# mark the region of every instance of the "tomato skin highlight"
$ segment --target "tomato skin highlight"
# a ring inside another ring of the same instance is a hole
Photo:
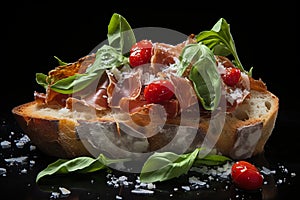
[[[174,87],[172,83],[170,81],[166,80],[159,80],[155,81],[146,86],[144,90],[144,96],[147,102],[150,103],[161,103],[172,98],[174,95]]]
[[[260,173],[258,169],[252,164],[246,161],[238,161],[234,163],[231,169],[231,176],[232,180],[236,187],[237,187],[244,190],[256,190],[262,187],[263,181],[263,177]]]
[[[240,69],[233,67],[227,67],[226,69],[226,73],[221,75],[222,78],[225,84],[229,86],[235,86],[239,81],[241,76],[241,72]]]
[[[147,40],[141,40],[133,45],[130,50],[129,59],[129,63],[132,68],[148,63],[149,63],[152,55],[152,49],[153,45],[151,41]]]

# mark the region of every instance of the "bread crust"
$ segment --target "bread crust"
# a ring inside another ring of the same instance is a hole
[[[34,101],[32,101],[13,108],[12,112],[21,128],[29,137],[34,144],[43,152],[48,155],[58,157],[65,158],[69,158],[86,155],[90,155],[90,154],[75,133],[75,129],[76,123],[73,121],[65,119],[58,119],[53,116],[43,117],[37,114],[35,110],[39,109],[38,104]]]
[[[250,98],[236,108],[238,109],[232,113],[227,113],[223,129],[216,142],[215,147],[219,152],[234,159],[244,159],[264,152],[264,147],[274,128],[279,108],[279,98],[265,88],[265,84],[260,80],[251,80],[252,89]],[[86,141],[78,135],[78,131],[84,127],[82,125],[90,125],[88,120],[76,120],[69,118],[60,118],[54,115],[43,115],[38,114],[37,110],[41,109],[36,101],[32,101],[15,107],[12,112],[20,126],[41,151],[48,155],[63,158],[73,158],[79,156],[90,156],[94,153],[86,146]],[[174,138],[175,130],[179,126],[170,124],[166,126],[166,131],[162,130],[156,135],[147,138],[141,138],[139,142],[142,142],[147,148],[139,151],[150,152],[162,149],[167,144]],[[126,141],[126,137],[122,137],[126,134],[119,129],[120,125],[112,120],[107,124],[108,120],[100,120],[90,122],[103,125],[108,131],[115,138],[115,142],[121,141],[125,148],[130,146],[131,141]],[[209,125],[209,120],[201,119],[198,129],[191,134],[196,133],[190,147],[186,150],[189,151],[200,146],[204,138]],[[262,98],[262,104],[266,112],[258,116],[252,116],[248,113],[257,105],[253,105],[253,98]],[[118,154],[117,149],[113,156],[127,156],[124,154]],[[248,144],[251,137],[255,139],[253,144]],[[188,132],[193,127],[187,127],[184,131]],[[132,151],[134,149],[126,149]],[[101,143],[98,147],[101,148]],[[171,150],[167,148],[164,150]]]

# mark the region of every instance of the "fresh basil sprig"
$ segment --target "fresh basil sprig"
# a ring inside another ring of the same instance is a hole
[[[206,46],[201,43],[194,44],[190,44],[184,47],[179,58],[180,62],[178,68],[178,75],[182,75],[185,71],[187,67],[191,66],[189,77],[193,84],[194,89],[199,99],[203,106],[207,110],[214,110],[218,105],[220,100],[221,94],[221,83],[220,76],[218,72],[214,55],[210,49]]]
[[[102,154],[101,154],[96,158],[94,158],[85,156],[77,157],[73,159],[67,160],[69,159],[59,159],[56,161],[50,164],[43,170],[39,172],[36,178],[36,182],[37,182],[44,177],[56,174],[80,173],[88,173],[98,171],[107,168],[110,164],[124,162],[128,161],[130,159],[110,159],[106,157]]]
[[[238,56],[236,49],[235,43],[231,34],[230,30],[230,26],[224,18],[220,18],[210,31],[203,31],[199,33],[199,34],[195,36],[197,42],[201,42],[207,46],[213,51],[215,55],[227,56],[231,54],[232,54],[234,58],[234,62],[238,68],[242,71],[246,73],[250,76],[252,75],[252,67],[249,72],[246,71],[243,66]]]
[[[101,77],[105,70],[111,68],[120,66],[128,63],[128,58],[120,54],[116,49],[112,47],[107,45],[103,45],[102,47],[98,49],[96,53],[96,57],[94,62],[91,66],[87,68],[86,73],[81,74],[77,74],[59,80],[54,83],[49,87],[54,91],[64,94],[71,94],[79,91],[83,89],[89,85],[94,81]],[[47,83],[47,76],[40,73],[36,73],[36,79],[39,84],[45,87],[48,87],[49,83]]]
[[[143,166],[140,174],[140,178],[141,182],[148,183],[159,182],[169,180],[180,176],[188,172],[192,166],[209,165],[218,165],[223,164],[231,159],[227,157],[220,155],[209,155],[209,154],[202,158],[201,159],[198,155],[202,148],[196,148],[193,152],[179,155],[171,152],[166,152],[158,153],[156,152],[147,159]]]
[[[175,153],[171,152],[156,152],[149,157],[144,164],[140,173],[140,180],[145,183],[150,183],[169,180],[180,176],[187,173],[190,169],[193,166],[197,167],[205,165],[210,166],[219,165],[223,164],[228,161],[231,161],[231,159],[225,156],[214,154],[210,154],[200,157],[199,153],[203,148],[197,148],[192,152],[188,153],[179,155]],[[105,157],[102,153],[96,158],[85,156],[78,157],[71,159],[60,159],[48,165],[46,168],[39,172],[36,178],[36,182],[38,182],[44,177],[53,175],[75,173],[80,173],[82,174],[94,172],[105,169],[109,169],[110,164],[127,162],[131,159],[112,159]]]
[[[120,15],[115,13],[112,17],[108,26],[108,31],[107,38],[108,36],[109,45],[104,45],[98,49],[96,53],[96,57],[94,62],[91,66],[87,68],[86,73],[80,74],[75,74],[71,76],[61,79],[50,85],[50,84],[47,80],[47,75],[40,73],[36,73],[36,82],[42,86],[46,89],[50,86],[53,91],[64,94],[71,94],[79,91],[85,88],[100,77],[101,77],[105,70],[123,65],[128,64],[128,58],[124,55],[135,42],[135,37],[133,32],[130,26],[124,17]],[[59,62],[62,66],[68,64],[55,57]]]
[[[62,66],[69,64],[68,63],[63,61],[56,56],[53,57],[57,60],[59,65]]]
[[[108,31],[107,35],[108,41],[110,46],[114,47],[117,51],[124,55],[129,53],[130,49],[132,46],[136,41],[136,40],[135,36],[131,27],[125,18],[119,14],[115,13],[114,13],[111,18],[110,22],[108,26]]]

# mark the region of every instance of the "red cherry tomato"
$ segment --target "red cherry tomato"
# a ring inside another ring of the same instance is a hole
[[[172,98],[174,94],[174,88],[173,84],[170,81],[166,80],[159,80],[155,81],[146,86],[144,90],[144,96],[147,102],[150,103],[160,103],[164,101],[168,100]]]
[[[129,61],[129,62],[132,68],[133,67],[139,66],[144,64],[149,63],[152,55],[152,48],[153,46],[151,41],[147,40],[141,40],[133,45],[130,50]]]
[[[233,67],[227,67],[226,70],[227,71],[223,74],[221,76],[225,84],[229,86],[234,86],[238,83],[241,76],[241,72],[240,69]]]
[[[246,161],[239,161],[235,163],[234,163],[231,169],[231,177],[234,184],[239,188],[245,190],[255,190],[261,188],[263,183],[263,177],[260,173],[258,169],[252,164]]]

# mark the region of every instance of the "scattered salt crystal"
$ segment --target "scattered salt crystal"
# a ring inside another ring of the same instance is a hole
[[[26,170],[25,168],[21,170],[21,172],[22,174],[26,174],[27,172],[27,168]]]
[[[2,175],[6,174],[7,170],[4,168],[0,168],[0,175]]]
[[[289,175],[291,175],[291,177],[295,177],[296,175],[297,174],[293,172]]]
[[[274,174],[277,172],[275,170],[271,170],[263,166],[261,172],[262,173],[266,175]]]
[[[19,139],[19,142],[23,142],[25,144],[29,142],[30,142],[30,137],[29,139],[28,135],[25,135]]]
[[[120,197],[122,196],[116,195],[116,199],[120,199],[119,200],[124,198]]]
[[[113,174],[108,174],[107,173],[106,178],[110,178],[112,175]]]
[[[4,159],[5,161],[11,163],[11,164],[16,163],[21,163],[21,164],[25,163],[25,161],[29,158],[26,156],[19,156],[21,157],[17,157]]]
[[[131,183],[127,181],[123,181],[122,184],[125,186],[127,186]]]
[[[118,178],[120,182],[126,181],[128,178],[125,176],[121,176]]]
[[[22,142],[16,142],[16,147],[19,148],[23,148],[25,144]]]
[[[139,188],[131,190],[132,193],[139,194],[152,194],[155,192],[152,190],[145,189]]]
[[[5,140],[1,142],[1,147],[4,149],[12,147],[11,146],[11,142]]]
[[[189,177],[189,183],[194,184],[201,186],[205,185],[206,183],[207,182],[200,181],[197,177],[193,176],[191,177]]]
[[[36,149],[36,146],[32,145],[31,144],[29,148],[30,150],[31,151],[32,151]]]
[[[190,191],[190,186],[182,186],[180,187],[186,191]]]
[[[147,183],[140,182],[140,186],[142,187],[146,187],[147,185]]]
[[[56,192],[52,192],[50,198],[54,199],[58,199],[60,195],[60,193]]]
[[[156,187],[156,185],[152,183],[148,183],[150,184],[147,184],[147,188],[150,189],[155,189]]]
[[[63,196],[71,194],[71,191],[63,187],[59,187],[59,189],[62,195],[65,195]]]
[[[35,162],[34,160],[30,160],[29,162],[31,167],[32,166],[36,163]]]

